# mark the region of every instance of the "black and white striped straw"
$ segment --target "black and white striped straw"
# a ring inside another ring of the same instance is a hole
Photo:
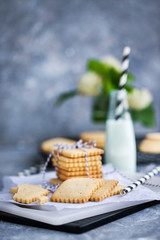
[[[121,189],[120,195],[123,196],[130,192],[135,188],[142,184],[143,184],[151,178],[156,175],[160,172],[160,166],[157,167],[153,169],[153,170],[149,172],[145,175],[129,186],[122,190]]]
[[[126,46],[123,50],[122,67],[121,66],[122,70],[120,81],[119,84],[119,90],[120,90],[117,97],[117,104],[116,108],[115,115],[116,120],[118,120],[121,116],[123,112],[124,108],[124,102],[125,104],[125,111],[128,111],[128,106],[127,101],[125,101],[126,96],[126,92],[125,92],[124,88],[127,82],[127,75],[129,64],[129,59],[130,51],[131,51],[130,47]]]

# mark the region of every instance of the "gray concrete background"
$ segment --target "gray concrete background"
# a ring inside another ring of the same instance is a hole
[[[160,130],[160,123],[159,119],[160,115],[159,105],[160,101],[160,31],[160,0],[98,0],[100,1],[92,0],[57,0],[30,0],[26,1],[14,0],[0,0],[0,58],[0,144],[11,144],[38,143],[44,139],[56,136],[77,136],[81,131],[95,129],[103,129],[103,125],[96,125],[92,123],[90,118],[91,110],[91,99],[87,98],[77,97],[65,103],[61,108],[54,108],[54,102],[58,95],[64,91],[76,88],[79,77],[85,72],[85,64],[88,58],[93,57],[97,58],[108,54],[112,54],[121,59],[122,49],[126,44],[131,46],[132,50],[130,70],[136,77],[136,86],[149,88],[154,97],[156,110],[157,126],[154,130]],[[137,134],[142,134],[149,130],[136,124],[136,130]]]

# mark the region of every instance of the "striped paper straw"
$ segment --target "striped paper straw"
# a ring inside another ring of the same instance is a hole
[[[119,90],[120,90],[118,94],[117,104],[115,114],[116,120],[120,118],[123,112],[124,107],[123,106],[123,102],[126,96],[126,94],[124,88],[127,82],[127,73],[129,65],[129,59],[130,51],[131,51],[130,47],[126,46],[128,47],[125,47],[123,51],[122,66],[122,70],[119,86]],[[128,111],[128,105],[126,100],[125,103],[125,111]]]
[[[129,186],[122,190],[121,189],[120,195],[123,196],[130,192],[135,188],[142,184],[143,184],[151,178],[156,175],[160,172],[160,166],[157,167],[153,169],[153,170],[149,172],[145,175]]]

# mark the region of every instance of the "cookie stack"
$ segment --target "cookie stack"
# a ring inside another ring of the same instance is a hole
[[[57,174],[58,178],[62,180],[66,180],[72,178],[82,177],[86,178],[88,177],[86,163],[85,152],[80,149],[66,149],[68,150],[63,150],[60,155],[57,162]],[[88,167],[89,173],[89,177],[92,178],[101,178],[103,177],[102,170],[101,154],[105,153],[102,149],[94,148],[83,148],[86,150],[87,154]],[[57,154],[55,154],[52,159],[53,165],[56,166],[56,158]]]

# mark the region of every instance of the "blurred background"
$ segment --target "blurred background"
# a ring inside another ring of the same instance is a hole
[[[74,137],[78,136],[81,131],[91,130],[104,129],[104,124],[94,124],[91,120],[91,98],[78,96],[67,101],[60,107],[55,107],[54,103],[59,95],[65,91],[76,88],[79,79],[86,69],[86,61],[90,58],[99,58],[105,55],[113,55],[119,59],[121,59],[123,47],[127,45],[131,46],[132,51],[130,60],[130,70],[136,78],[135,85],[138,87],[147,87],[153,95],[156,118],[156,127],[151,131],[160,130],[160,111],[159,107],[160,101],[160,33],[159,29],[160,23],[160,0],[123,0],[119,1],[113,0],[67,0],[30,0],[26,1],[16,0],[1,0],[0,3],[0,79],[0,141],[1,149],[5,146],[15,146],[21,149],[28,144],[28,149],[35,148],[42,141],[48,138],[60,136]],[[141,135],[152,130],[143,127],[139,124],[135,124],[136,134]]]

